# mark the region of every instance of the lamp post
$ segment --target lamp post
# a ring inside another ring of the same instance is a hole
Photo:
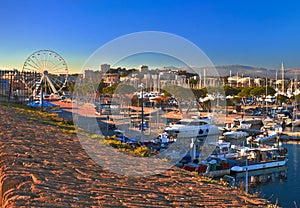
[[[44,103],[44,90],[43,86],[45,82],[44,78],[45,79],[43,75],[41,81],[40,85],[41,83],[40,101],[41,107],[41,111],[43,111]],[[44,76],[45,75],[45,73],[48,73],[44,71]]]
[[[141,129],[143,133],[144,127],[144,88],[143,87],[145,86],[142,85],[142,96],[141,94],[142,100],[142,107],[141,105],[142,113],[142,118],[141,116],[142,125]]]
[[[266,93],[265,97],[266,111],[265,117],[267,117],[268,113],[268,104],[267,100],[268,92],[268,80],[266,76],[266,92],[264,93]]]
[[[44,92],[43,92],[45,89],[45,94],[47,89],[46,82],[46,75],[47,77],[49,73],[47,69],[46,68],[43,72],[43,75],[41,81],[41,94],[40,92],[41,96],[40,98],[41,102],[40,100],[41,104],[41,111],[43,111],[44,103]],[[45,87],[43,90],[43,84],[44,86],[45,84],[44,88]]]
[[[141,119],[141,139],[143,139],[144,127],[144,84],[142,84],[144,83],[140,84],[141,90],[141,114],[142,112]]]
[[[12,84],[13,80],[13,76],[14,75],[10,74],[9,86],[9,90],[8,101],[10,101],[11,95],[11,93],[13,86],[12,87],[13,83]]]
[[[15,88],[15,84],[14,82],[16,75],[17,77],[17,73],[16,70],[13,74],[11,73],[10,73],[9,88],[9,94],[8,99],[10,102],[11,97],[15,94],[13,92],[16,87]]]

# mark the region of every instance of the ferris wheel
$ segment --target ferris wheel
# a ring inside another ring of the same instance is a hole
[[[25,61],[23,67],[23,71],[26,75],[24,81],[30,95],[31,95],[35,98],[42,93],[45,93],[42,95],[50,95],[53,97],[58,97],[62,90],[66,87],[68,78],[68,68],[66,63],[64,59],[57,53],[53,51],[49,50],[39,50],[30,55]]]

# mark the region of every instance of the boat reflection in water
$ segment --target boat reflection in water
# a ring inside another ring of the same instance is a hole
[[[248,177],[250,192],[256,192],[259,187],[265,185],[271,184],[275,182],[278,183],[284,183],[287,179],[287,173],[288,169],[286,165],[284,166],[277,167],[271,168],[258,170],[248,171]],[[232,175],[232,176],[234,180],[234,185],[237,186],[241,187],[245,186],[245,178],[246,172],[237,172]]]

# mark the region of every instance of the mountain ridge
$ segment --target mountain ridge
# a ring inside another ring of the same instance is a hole
[[[237,64],[232,64],[230,65],[222,65],[211,67],[213,66],[205,67],[196,67],[198,66],[189,67],[189,70],[193,71],[193,72],[204,74],[204,69],[206,69],[206,75],[209,76],[219,76],[223,77],[228,76],[233,76],[237,75],[246,77],[247,76],[253,77],[253,78],[257,77],[261,77],[276,78],[276,69],[269,69],[262,67],[252,66]],[[285,78],[297,78],[297,74],[299,74],[300,72],[300,68],[285,68]],[[277,69],[277,76],[279,80],[281,77],[281,69]],[[213,69],[214,67],[217,71],[208,69]],[[183,69],[187,69],[186,67]],[[300,79],[300,74],[299,77]]]

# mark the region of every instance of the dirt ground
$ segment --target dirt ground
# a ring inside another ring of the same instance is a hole
[[[198,176],[191,173],[182,173],[177,168],[172,168],[159,174],[146,177],[127,177],[113,173],[95,163],[86,153],[82,147],[76,135],[66,134],[60,129],[47,124],[39,123],[26,114],[22,114],[14,108],[0,105],[0,180],[0,194],[2,207],[129,207],[264,207],[268,204],[267,200],[244,194],[237,189],[233,189],[222,185],[201,182]],[[135,164],[141,168],[148,164]]]

